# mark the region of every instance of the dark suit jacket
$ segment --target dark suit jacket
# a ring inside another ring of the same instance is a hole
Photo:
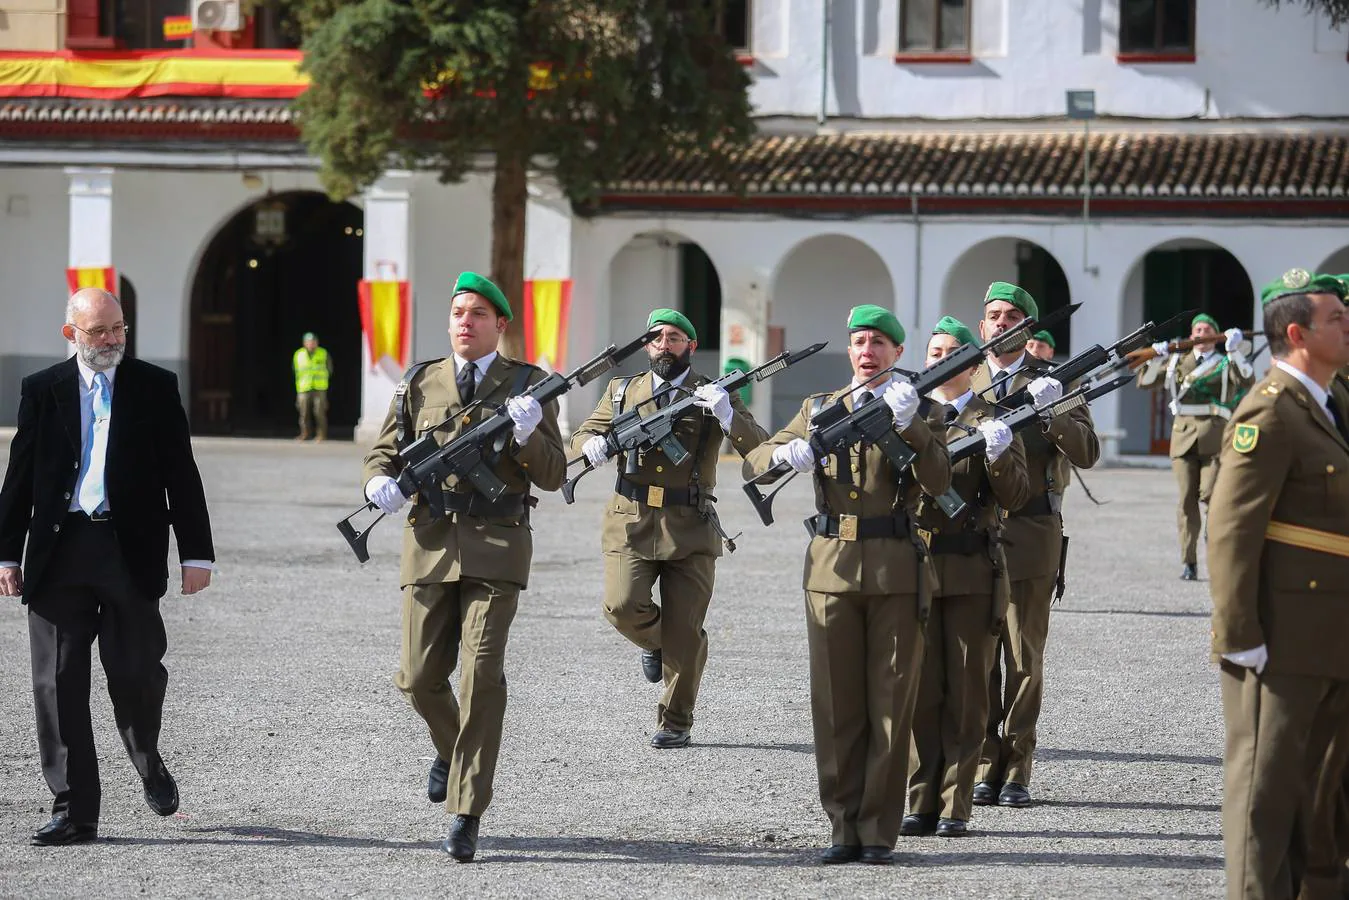
[[[181,559],[215,559],[203,486],[191,449],[188,425],[173,372],[129,358],[118,365],[113,386],[111,421],[105,465],[105,482],[115,531],[133,581],[150,600],[166,594],[169,527],[174,527]],[[27,544],[24,572],[25,603],[39,598],[77,482],[81,452],[80,377],[74,357],[23,379],[17,427],[0,496],[0,560],[20,560]]]

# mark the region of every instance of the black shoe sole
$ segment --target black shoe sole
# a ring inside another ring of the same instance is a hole
[[[59,840],[51,840],[41,839],[34,835],[30,840],[30,846],[47,847],[53,847],[66,846],[96,841],[98,836],[96,831],[86,834],[82,834]]]

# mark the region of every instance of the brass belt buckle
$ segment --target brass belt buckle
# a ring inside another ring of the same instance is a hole
[[[856,541],[858,538],[858,516],[845,514],[839,516],[839,539],[846,541]]]
[[[918,527],[917,532],[924,545],[930,549],[934,535],[937,529],[929,530]]]
[[[654,508],[661,508],[664,504],[665,489],[661,486],[648,486],[647,505]]]

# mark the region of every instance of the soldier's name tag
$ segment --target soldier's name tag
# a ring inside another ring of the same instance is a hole
[[[1248,454],[1256,448],[1259,437],[1259,425],[1243,423],[1235,426],[1232,442],[1233,449],[1239,453]]]

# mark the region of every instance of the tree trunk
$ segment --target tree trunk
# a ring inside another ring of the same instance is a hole
[[[507,298],[515,317],[504,335],[500,349],[506,356],[525,360],[525,343],[523,331],[524,296],[523,290],[528,167],[525,155],[499,146],[495,158],[492,209],[491,277]]]

